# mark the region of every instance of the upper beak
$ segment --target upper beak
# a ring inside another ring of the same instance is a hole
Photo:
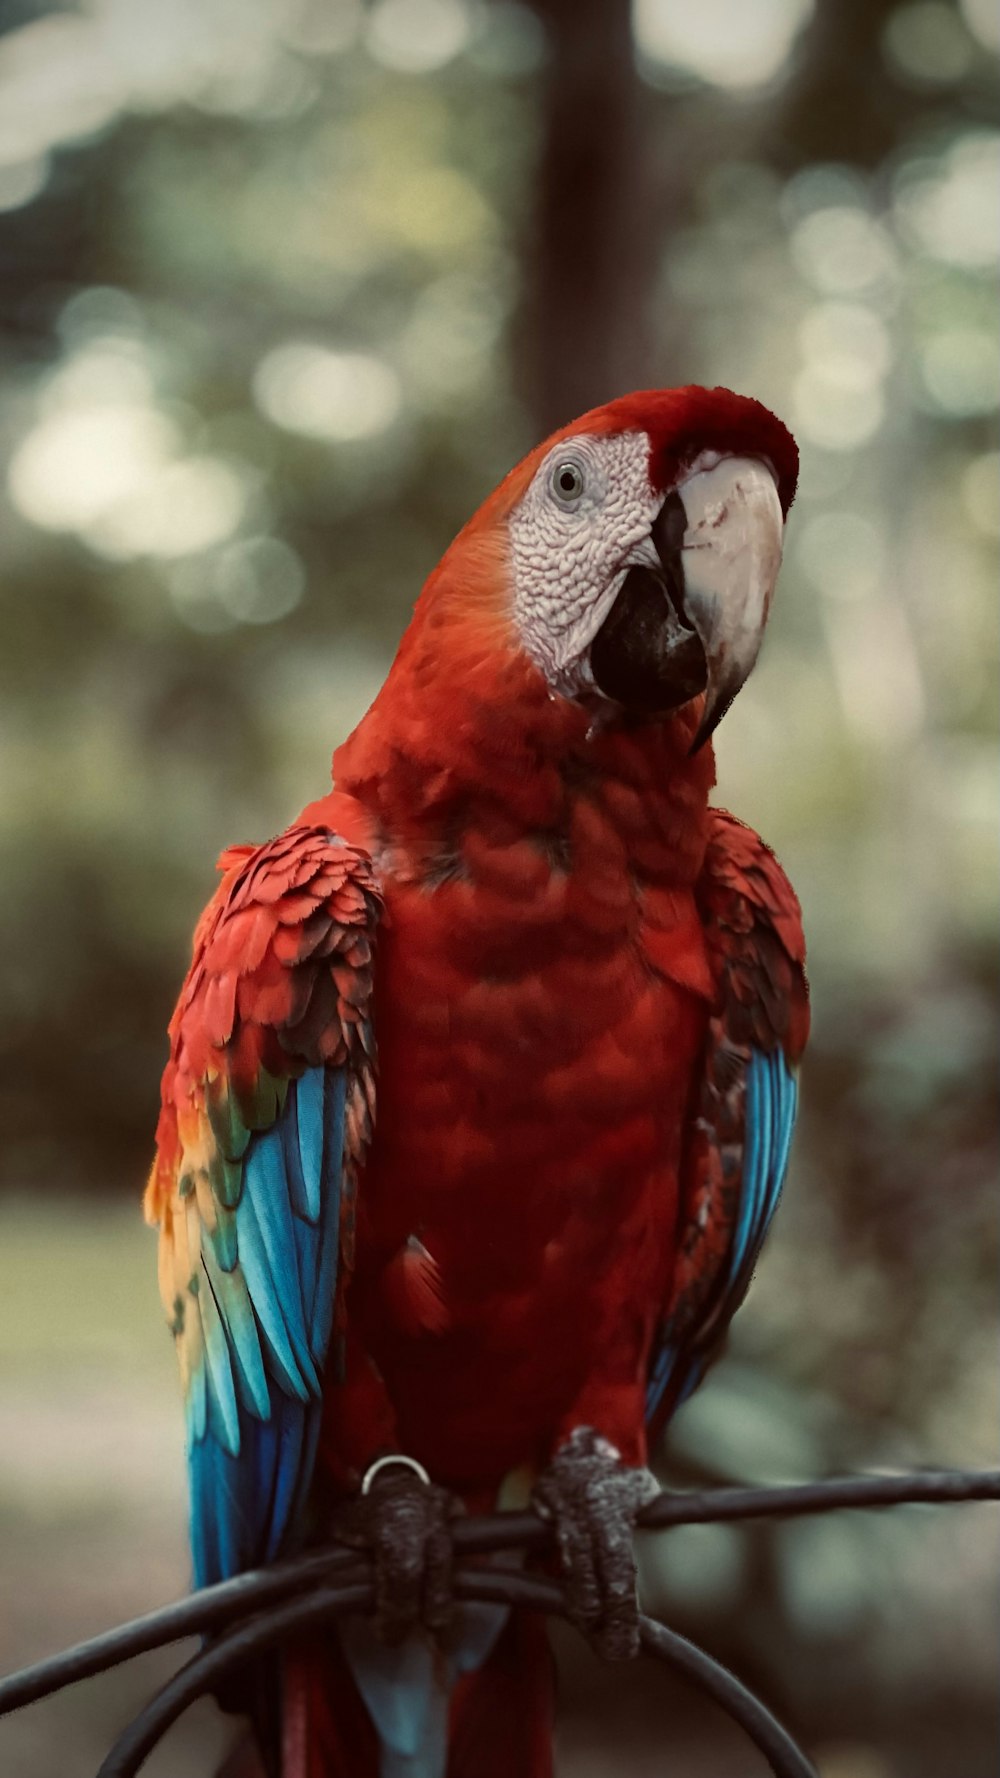
[[[652,524],[652,538],[681,620],[695,632],[703,650],[706,669],[706,692],[703,716],[691,748],[692,754],[705,743],[744,683],[756,661],[781,560],[784,518],[774,478],[763,462],[745,457],[725,457],[713,466],[696,471],[672,491]]]

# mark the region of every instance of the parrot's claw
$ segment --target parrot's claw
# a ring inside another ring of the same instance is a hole
[[[534,1509],[554,1527],[567,1596],[568,1614],[604,1658],[618,1660],[633,1658],[640,1652],[640,1635],[633,1534],[638,1512],[658,1491],[649,1470],[625,1467],[613,1445],[586,1426],[575,1429],[538,1481],[531,1496]]]
[[[402,1455],[380,1460],[369,1469],[361,1492],[341,1507],[333,1529],[338,1540],[371,1554],[374,1573],[374,1626],[384,1642],[394,1646],[421,1624],[436,1638],[446,1642],[454,1622],[452,1523],[464,1510],[459,1500],[431,1482],[419,1465]]]

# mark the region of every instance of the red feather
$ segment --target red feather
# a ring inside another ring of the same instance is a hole
[[[437,1262],[416,1236],[410,1236],[404,1246],[385,1268],[383,1290],[386,1306],[403,1333],[413,1336],[444,1333],[450,1323],[450,1316],[445,1299],[444,1284]]]

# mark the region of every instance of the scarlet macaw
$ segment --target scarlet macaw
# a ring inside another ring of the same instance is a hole
[[[334,758],[334,787],[273,841],[224,853],[221,884],[195,932],[193,961],[174,1016],[146,1214],[160,1226],[160,1283],[185,1382],[194,1579],[209,1584],[351,1523],[376,1554],[382,1637],[361,1620],[295,1645],[273,1663],[278,1701],[266,1760],[280,1778],[542,1778],[551,1772],[551,1690],[542,1629],[526,1615],[466,1608],[444,1654],[413,1623],[448,1617],[446,1526],[453,1496],[477,1511],[532,1498],[554,1521],[577,1618],[612,1655],[637,1646],[630,1528],[648,1489],[647,1450],[673,1408],[699,1380],[745,1291],[785,1175],[808,1012],[799,906],[778,864],[758,835],[707,802],[715,776],[710,734],[755,664],[798,470],[795,441],[763,406],[723,389],[686,388],[630,395],[589,413],[534,450],[481,506],[428,580],[381,694]],[[400,1514],[419,1525],[420,1562],[407,1579],[392,1551]]]

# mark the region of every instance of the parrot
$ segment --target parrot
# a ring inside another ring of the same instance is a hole
[[[242,1707],[254,1718],[258,1769],[289,1778],[552,1778],[554,1687],[544,1623],[532,1613],[453,1601],[450,1532],[457,1514],[532,1505],[547,1523],[572,1618],[610,1659],[637,1653],[639,1628],[632,1530],[655,1486],[647,1462],[666,1423],[713,1363],[749,1284],[785,1178],[810,1015],[800,905],[775,856],[753,830],[714,804],[713,733],[756,664],[799,470],[796,444],[783,423],[757,400],[725,389],[689,386],[623,395],[561,428],[514,467],[455,538],[422,589],[381,692],[333,757],[332,786],[276,838],[223,851],[218,888],[195,930],[191,965],[173,1016],[145,1214],[159,1229],[159,1287],[183,1378],[193,1578],[199,1588],[338,1538],[371,1556],[376,1612],[295,1636],[254,1668]]]

